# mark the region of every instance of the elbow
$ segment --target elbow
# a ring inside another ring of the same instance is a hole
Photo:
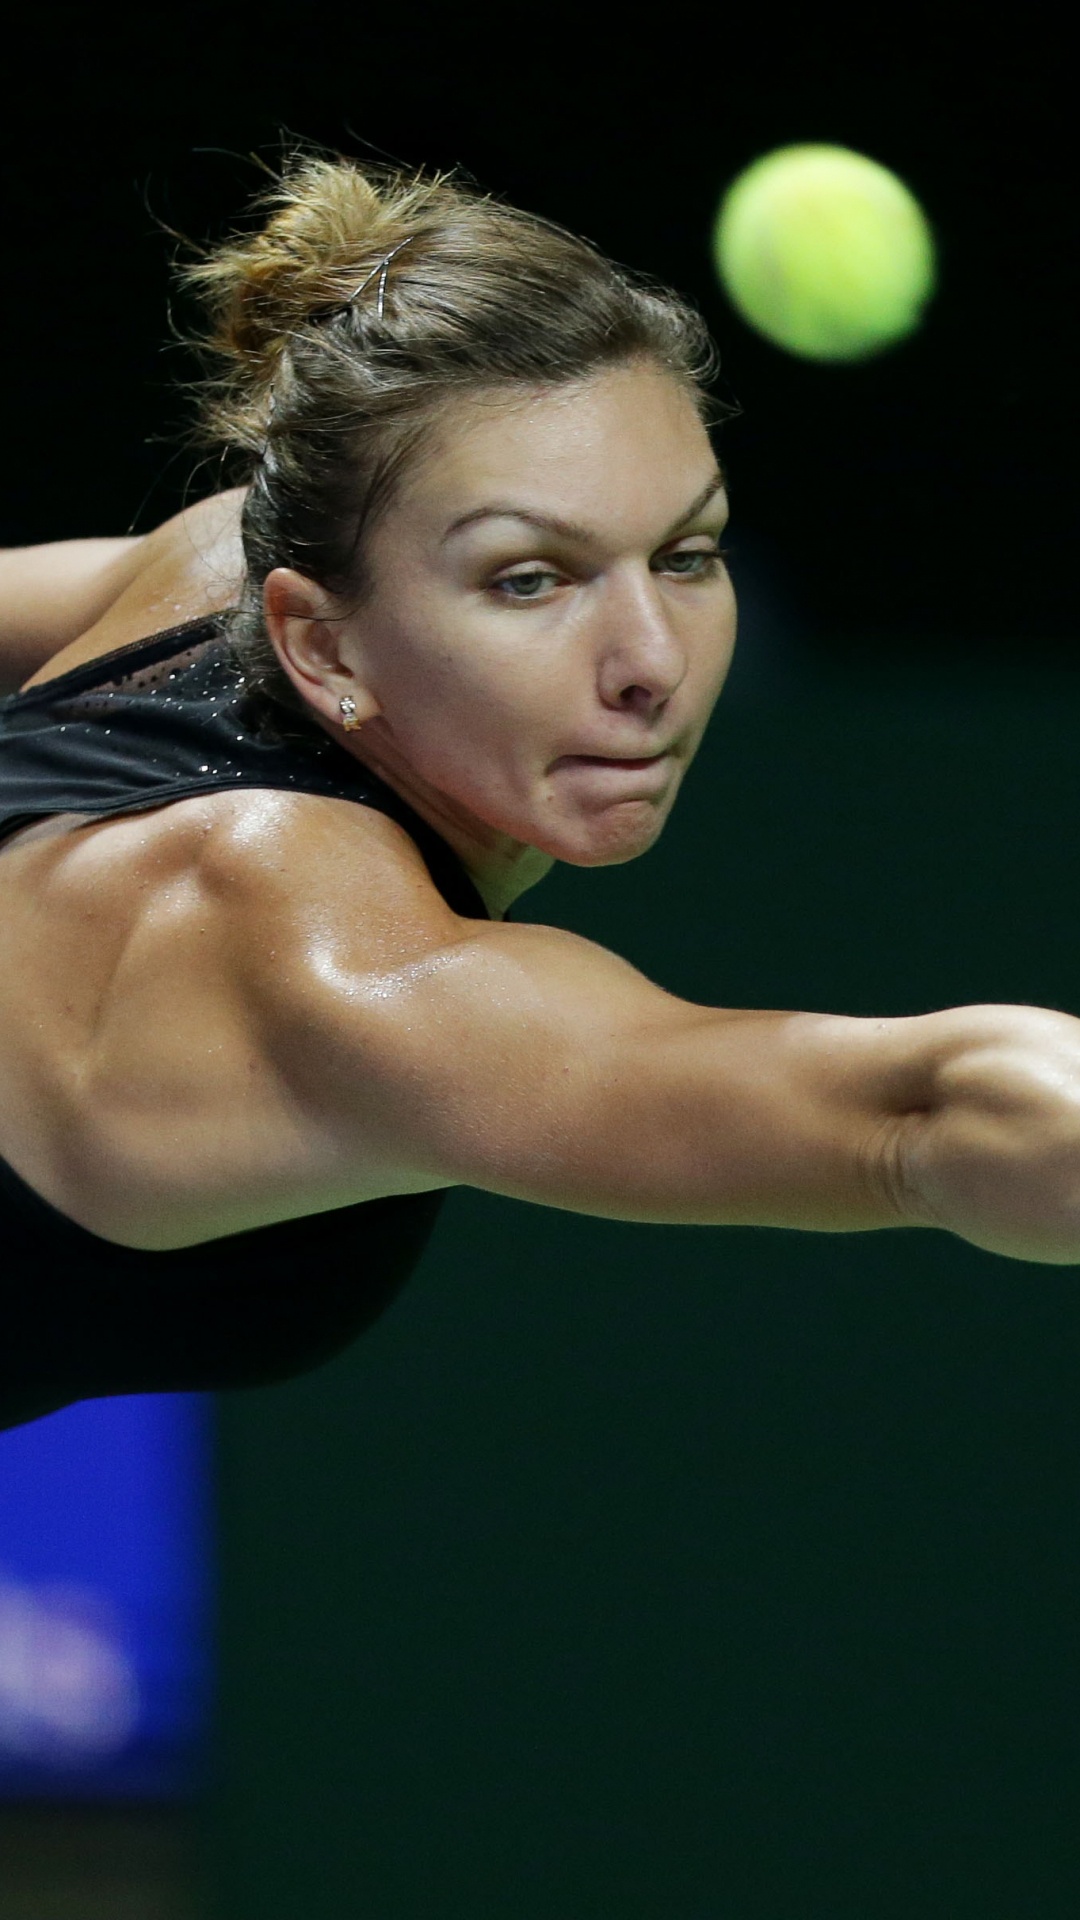
[[[904,1117],[898,1134],[896,1186],[908,1224],[941,1227],[990,1252],[1042,1264],[1080,1264],[1080,1019],[1052,1010],[1018,1006],[985,1006],[956,1009],[939,1017],[948,1024],[934,1061],[928,1105]]]

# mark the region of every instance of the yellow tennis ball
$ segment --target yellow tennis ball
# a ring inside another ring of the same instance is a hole
[[[769,340],[797,355],[823,362],[867,359],[914,331],[935,285],[934,244],[929,224],[917,200],[895,174],[862,154],[832,145],[795,145],[773,151],[752,164],[734,180],[721,201],[713,234],[714,259],[726,292],[743,317]]]

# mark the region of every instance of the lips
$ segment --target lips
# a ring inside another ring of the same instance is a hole
[[[667,756],[662,753],[639,758],[592,755],[565,755],[555,765],[610,766],[633,771],[642,770],[655,765]]]

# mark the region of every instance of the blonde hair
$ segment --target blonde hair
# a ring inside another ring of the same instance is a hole
[[[210,366],[201,387],[198,437],[229,454],[234,475],[249,486],[242,523],[247,577],[239,607],[230,617],[230,635],[252,690],[294,711],[304,705],[277,661],[262,620],[262,583],[275,566],[294,567],[335,595],[361,599],[368,588],[363,539],[449,404],[466,394],[570,384],[607,366],[640,359],[659,364],[683,384],[708,425],[727,411],[708,391],[719,360],[701,315],[671,289],[608,260],[591,242],[442,173],[416,172],[294,151],[253,206],[263,224],[208,250],[180,272],[205,307],[209,323],[198,342]]]

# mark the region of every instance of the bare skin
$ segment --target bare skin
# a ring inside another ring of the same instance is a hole
[[[854,1230],[935,1222],[1000,1252],[1053,1261],[1080,1259],[1080,1217],[1071,1170],[1080,1149],[1080,1022],[1042,1009],[975,1007],[892,1021],[705,1008],[676,1000],[599,947],[552,928],[504,925],[497,916],[559,858],[587,867],[630,860],[656,841],[724,680],[734,640],[734,599],[716,548],[726,506],[708,439],[685,395],[657,370],[633,366],[564,391],[454,416],[372,538],[375,592],[360,610],[336,604],[303,575],[279,568],[265,586],[266,621],[282,662],[320,725],[390,782],[459,852],[495,919],[460,920],[436,892],[412,840],[384,816],[346,801],[264,791],[216,794],[105,822],[67,815],[27,828],[0,845],[0,1154],[44,1197],[90,1230],[127,1246],[170,1247],[381,1195],[463,1184],[604,1217]],[[238,494],[195,506],[142,541],[87,542],[0,556],[1,647],[35,683],[162,628],[229,604],[239,589]],[[497,503],[581,524],[575,536],[492,514],[453,524]],[[353,697],[363,728],[343,732],[338,701]]]

